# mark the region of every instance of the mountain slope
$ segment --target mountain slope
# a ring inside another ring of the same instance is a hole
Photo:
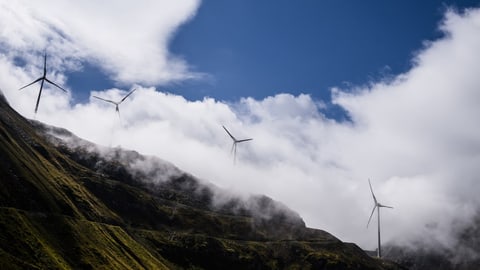
[[[436,245],[426,245],[419,242],[409,247],[392,245],[386,245],[384,249],[387,258],[402,264],[413,270],[428,269],[449,270],[453,269],[460,270],[469,270],[480,269],[480,213],[478,213],[468,226],[457,230],[454,234],[455,242],[452,247],[448,247],[439,243]]]
[[[116,149],[101,148],[77,138],[68,131],[29,121],[17,114],[0,94],[0,264],[7,269],[43,269],[47,268],[80,269],[301,269],[397,269],[396,265],[371,258],[355,245],[344,243],[324,231],[306,228],[304,222],[296,213],[264,196],[253,196],[248,199],[228,195],[212,185],[203,182],[156,158],[142,156],[135,152]]]

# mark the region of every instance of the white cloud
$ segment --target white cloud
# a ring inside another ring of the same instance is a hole
[[[37,51],[42,51],[46,48],[48,52],[56,52],[50,56],[57,61],[67,58],[66,66],[72,68],[72,59],[91,62],[100,66],[118,82],[122,84],[137,83],[156,85],[171,81],[197,77],[202,75],[191,72],[186,62],[179,56],[172,55],[168,50],[168,43],[176,29],[192,17],[195,13],[200,1],[196,0],[172,1],[160,0],[122,1],[111,0],[98,2],[90,0],[84,1],[53,0],[39,1],[18,0],[14,2],[1,0],[0,5],[2,12],[0,19],[0,43],[8,50],[19,51],[18,56],[32,58],[28,54]]]
[[[309,226],[325,229],[346,241],[353,241],[372,249],[376,242],[376,231],[374,226],[367,230],[365,226],[373,204],[366,179],[371,178],[378,199],[395,209],[382,209],[384,240],[408,243],[424,238],[432,242],[450,245],[452,225],[464,226],[476,212],[479,206],[480,144],[480,126],[477,119],[480,114],[480,52],[480,9],[460,14],[449,12],[441,26],[447,37],[428,44],[415,58],[411,70],[385,82],[372,82],[369,87],[334,90],[334,102],[343,107],[351,116],[352,122],[339,123],[326,118],[320,112],[324,105],[307,95],[280,94],[260,100],[245,98],[231,104],[208,98],[192,102],[180,96],[160,92],[153,88],[141,87],[120,106],[122,121],[118,120],[113,107],[92,98],[89,103],[72,105],[70,96],[54,89],[46,89],[37,119],[47,123],[67,128],[82,137],[100,144],[134,149],[142,153],[156,155],[175,164],[185,170],[225,188],[244,193],[263,193],[283,202],[300,213]],[[12,57],[0,55],[0,85],[13,106],[27,117],[31,118],[37,89],[30,89],[20,92],[13,91],[34,77],[34,70],[14,67]],[[234,167],[230,153],[231,141],[222,128],[225,124],[238,138],[253,137],[253,141],[238,146],[238,164]],[[99,94],[118,100],[128,90],[108,89]],[[13,38],[8,45],[20,50],[28,50],[22,42]],[[97,57],[93,50],[84,54],[89,57]],[[136,58],[136,53],[124,52],[129,57]],[[191,15],[187,12],[176,24]],[[55,74],[58,80],[63,81],[62,74]]]

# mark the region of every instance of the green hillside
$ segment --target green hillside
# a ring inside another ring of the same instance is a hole
[[[159,159],[120,149],[101,149],[74,136],[67,131],[24,119],[9,106],[4,97],[0,95],[0,264],[3,269],[400,269],[396,265],[369,257],[356,245],[342,242],[326,232],[305,227],[303,220],[294,212],[265,196],[253,196],[248,199],[232,196],[219,202],[215,197],[221,190],[190,175]],[[143,170],[131,166],[143,162],[155,165]]]

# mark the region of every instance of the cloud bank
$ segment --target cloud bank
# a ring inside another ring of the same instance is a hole
[[[202,74],[191,72],[187,64],[181,57],[173,55],[168,51],[168,43],[177,28],[194,16],[200,2],[199,0],[170,1],[166,0],[118,1],[110,0],[100,2],[91,0],[74,2],[66,0],[29,1],[23,0],[13,2],[5,0],[0,0],[0,6],[2,13],[0,20],[0,40],[3,50],[12,57],[21,57],[29,60],[40,51],[46,49],[57,66],[61,63],[65,69],[81,68],[81,62],[88,62],[99,66],[119,84],[142,83],[149,85],[156,85],[173,81],[199,77]],[[42,65],[38,58],[37,65]]]
[[[325,105],[308,95],[279,94],[260,100],[247,97],[231,103],[208,98],[196,101],[189,101],[180,96],[162,92],[158,89],[137,85],[138,90],[120,106],[121,120],[116,116],[114,106],[92,98],[86,104],[71,104],[71,97],[53,89],[44,92],[37,119],[46,123],[66,128],[83,138],[99,144],[133,149],[145,154],[158,156],[199,177],[210,181],[219,186],[236,192],[266,194],[299,212],[309,226],[325,229],[345,241],[353,241],[365,248],[375,248],[377,230],[365,227],[373,205],[367,180],[371,179],[378,199],[395,209],[382,209],[383,240],[409,245],[419,242],[449,247],[455,244],[454,233],[467,225],[478,212],[480,183],[480,126],[477,121],[480,114],[480,52],[480,10],[474,9],[459,13],[449,10],[439,26],[445,37],[427,43],[415,56],[410,70],[393,78],[347,89],[332,88],[333,102],[348,112],[351,122],[339,122],[326,118],[321,112]],[[37,89],[14,90],[34,78],[38,68],[18,66],[9,52],[0,56],[0,86],[13,107],[26,116],[31,118]],[[230,153],[231,141],[221,126],[226,125],[236,137],[253,137],[253,141],[238,146],[238,162],[234,167]],[[14,36],[2,34],[2,43],[21,51],[33,49]],[[90,93],[114,100],[120,99],[129,89],[107,89]],[[52,64],[59,72],[54,74],[58,80],[65,82],[63,70],[69,68],[59,60]],[[188,19],[192,12],[190,8],[176,23]],[[86,55],[92,57],[103,52],[89,51]],[[141,58],[145,56],[126,53],[126,57]],[[137,60],[148,69],[150,64]],[[60,60],[64,51],[58,50]]]

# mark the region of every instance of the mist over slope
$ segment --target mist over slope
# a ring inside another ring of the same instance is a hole
[[[103,148],[79,139],[65,130],[49,127],[37,122],[28,121],[16,113],[1,95],[0,105],[0,256],[2,267],[11,268],[39,268],[94,269],[101,267],[120,269],[282,269],[291,267],[306,269],[399,269],[395,265],[371,258],[355,245],[344,243],[324,231],[306,228],[302,219],[294,212],[265,196],[255,196],[246,199],[230,195],[221,197],[222,191],[154,157],[146,157],[132,151]]]
[[[296,226],[304,227],[305,223],[298,214],[279,202],[275,202],[271,199],[262,195],[251,195],[247,197],[234,194],[226,190],[221,189],[209,183],[182,171],[170,163],[154,156],[144,156],[135,151],[125,150],[119,147],[113,148],[100,146],[81,139],[68,131],[64,129],[45,125],[35,121],[31,123],[54,145],[64,154],[73,160],[103,175],[124,181],[130,184],[140,186],[148,189],[160,197],[198,208],[222,212],[228,214],[252,216],[259,220],[271,221],[276,220]]]
[[[116,145],[169,160],[183,169],[222,188],[244,192],[254,190],[280,201],[299,212],[308,226],[323,228],[344,240],[357,243],[368,250],[376,246],[376,230],[365,228],[372,202],[366,179],[371,178],[378,196],[382,202],[396,208],[383,214],[383,240],[395,246],[410,247],[412,255],[430,251],[453,264],[463,260],[475,262],[480,249],[477,244],[479,197],[480,126],[478,122],[480,98],[479,54],[480,40],[480,9],[461,10],[448,10],[439,25],[439,39],[424,42],[424,46],[412,56],[410,69],[402,74],[388,76],[364,85],[332,89],[332,101],[348,114],[350,121],[339,122],[326,118],[322,113],[326,105],[307,94],[294,95],[282,93],[260,99],[245,97],[230,103],[209,98],[193,101],[147,85],[138,87],[138,91],[123,105],[121,124],[112,107],[93,100],[80,104],[71,97],[80,89],[74,89],[66,95],[45,89],[37,118],[49,124],[63,127],[97,144]],[[0,56],[1,87],[14,108],[26,117],[31,117],[38,91],[34,88],[19,92],[18,87],[36,78],[41,68],[44,47],[51,45],[54,52],[48,61],[53,81],[68,85],[68,72],[75,68],[75,54],[52,25],[36,24],[49,32],[46,38],[38,36],[33,40],[21,30],[32,30],[23,24],[12,24],[13,36],[0,36],[2,44],[7,44]],[[122,169],[111,171],[112,176],[102,172],[104,165],[119,168],[114,161],[118,157],[128,155],[122,151],[100,150],[95,148],[94,152],[108,152],[99,159],[94,157],[91,163],[76,154],[66,155],[71,150],[65,149],[60,154],[83,167],[96,165],[92,171],[103,173],[96,177],[111,179],[130,177]],[[246,135],[256,139],[239,151],[240,164],[234,167],[228,154],[231,141],[221,129],[221,124],[225,124],[241,136]],[[237,197],[209,191],[195,200],[197,204],[211,205],[207,198],[221,202]],[[125,90],[115,89],[85,89],[92,95],[99,95],[111,99],[121,98]],[[166,183],[169,178],[160,174],[140,183]],[[14,13],[23,11],[4,0],[2,4]],[[240,200],[233,208],[255,208]],[[49,151],[35,148],[33,152],[52,156]],[[151,162],[138,162],[138,169]],[[26,16],[26,22],[39,20]],[[16,41],[29,46],[17,46]],[[1,16],[2,23],[10,22]],[[179,176],[172,170],[172,177]]]
[[[185,170],[220,187],[245,193],[253,190],[280,201],[299,212],[308,226],[323,228],[345,240],[357,243],[366,249],[375,249],[376,230],[365,228],[372,204],[367,179],[371,179],[380,201],[396,208],[383,214],[383,239],[399,245],[410,246],[427,244],[456,251],[456,234],[473,225],[480,204],[479,195],[480,128],[478,121],[480,98],[479,55],[480,39],[480,9],[459,11],[448,9],[438,28],[440,38],[426,42],[418,51],[412,53],[411,68],[402,74],[393,74],[365,84],[332,88],[332,101],[348,114],[350,121],[340,122],[326,118],[323,113],[328,105],[308,94],[281,93],[259,99],[244,97],[228,102],[206,97],[201,100],[188,100],[183,96],[169,93],[164,89],[143,85],[122,105],[121,124],[113,107],[93,98],[80,104],[74,98],[76,93],[83,92],[118,101],[132,85],[121,89],[72,89],[68,95],[47,88],[43,93],[37,119],[49,124],[66,128],[81,137],[98,144],[122,147],[164,158]],[[55,42],[39,37],[38,42],[22,31],[29,28],[15,25],[19,36],[0,37],[7,46],[0,57],[1,87],[14,108],[28,118],[33,116],[38,87],[17,91],[19,87],[36,78],[43,67],[42,58],[44,46],[53,46],[48,60],[51,79],[67,87],[73,52],[67,43]],[[238,165],[233,167],[229,151],[231,140],[220,127],[223,123],[236,135],[252,137],[254,141],[238,149]],[[27,42],[29,47],[17,46],[16,41]],[[44,29],[54,33],[55,27]],[[26,16],[35,22],[39,19]]]

